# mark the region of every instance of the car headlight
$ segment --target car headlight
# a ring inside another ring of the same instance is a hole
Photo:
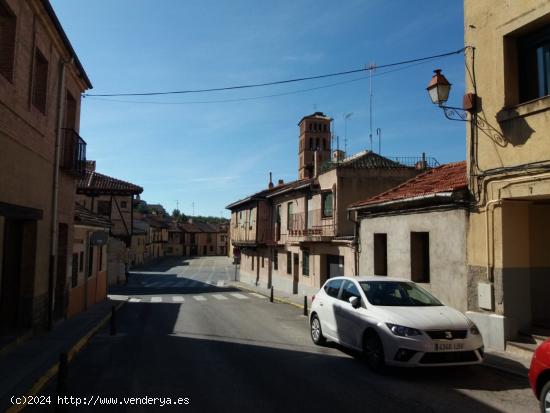
[[[469,321],[469,332],[473,335],[480,335],[480,332],[476,325],[471,320],[467,320]]]
[[[417,329],[404,326],[387,323],[386,323],[388,327],[392,333],[398,336],[405,337],[417,336],[422,334],[422,332],[421,331]]]

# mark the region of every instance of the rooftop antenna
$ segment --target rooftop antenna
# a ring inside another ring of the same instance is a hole
[[[347,113],[344,117],[345,127],[344,144],[344,152],[347,152],[347,121],[353,114],[353,112],[349,112],[351,113]]]
[[[370,150],[372,153],[373,145],[373,139],[372,135],[373,127],[373,104],[372,81],[372,75],[375,70],[377,64],[373,63],[369,63],[368,67],[369,73],[369,115],[370,121],[369,132],[370,146]]]
[[[379,145],[379,149],[378,154],[381,155],[381,146],[382,132],[381,128],[377,128],[376,131],[377,137],[378,135]]]
[[[195,214],[195,204],[193,200],[192,205],[192,215],[194,218]]]

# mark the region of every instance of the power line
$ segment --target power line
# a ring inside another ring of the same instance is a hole
[[[354,79],[337,82],[310,88],[296,90],[292,91],[273,94],[238,98],[210,100],[174,102],[158,101],[129,100],[105,98],[93,96],[88,96],[89,99],[111,102],[122,103],[143,104],[166,105],[177,105],[200,104],[223,103],[249,101],[277,97],[298,94],[321,89],[329,88],[342,85],[369,79],[370,76],[365,76]],[[430,60],[425,60],[405,66],[373,74],[372,76],[376,77],[399,71],[405,70],[412,67],[428,63],[432,60],[439,57],[435,57]]]
[[[168,95],[179,94],[202,93],[209,92],[233,90],[268,86],[291,83],[324,78],[346,75],[373,70],[373,67],[369,66],[368,67],[340,72],[320,75],[269,82],[243,85],[214,88],[175,91],[155,92],[131,93],[94,94],[83,94],[82,97],[107,97],[130,96],[149,96]],[[391,63],[374,67],[374,69],[378,69],[413,63],[439,58],[461,53],[466,49],[462,48],[458,50],[441,54],[398,62]]]

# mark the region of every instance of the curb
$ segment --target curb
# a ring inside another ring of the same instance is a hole
[[[88,342],[111,318],[111,313],[109,313],[94,327],[71,347],[67,353],[69,362],[75,357],[78,352],[82,350]],[[45,385],[58,373],[59,367],[59,362],[57,362],[49,368],[42,376],[38,378],[35,382],[25,394],[25,396],[36,396]],[[4,411],[4,413],[17,413],[25,409],[27,403],[25,403],[12,405],[11,407]],[[117,311],[127,302],[125,301],[116,305],[115,310]]]
[[[302,309],[305,307],[303,305],[295,303],[285,299],[279,298],[278,298],[274,296],[274,302],[277,302],[290,305]],[[269,298],[269,295],[266,294],[258,290],[238,285],[233,286],[237,288],[246,291],[257,293],[266,297]]]
[[[27,332],[18,337],[13,341],[0,348],[0,356],[2,356],[10,352],[21,344],[28,340],[33,335],[32,331],[27,331]]]

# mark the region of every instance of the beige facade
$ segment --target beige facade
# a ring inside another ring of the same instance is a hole
[[[548,172],[550,147],[547,131],[550,125],[550,99],[547,61],[548,57],[550,18],[550,3],[543,0],[505,1],[497,8],[492,1],[465,0],[465,45],[475,47],[475,82],[467,75],[467,92],[476,92],[480,102],[476,117],[485,123],[474,122],[467,134],[468,151],[471,155],[468,166],[471,188],[476,197],[475,207],[470,216],[468,237],[469,307],[471,317],[476,320],[489,347],[504,349],[506,339],[514,338],[520,332],[529,332],[533,326],[550,327],[550,303],[547,293],[550,289],[550,255],[547,251],[550,231],[550,176]],[[472,67],[472,49],[467,49],[467,64]]]
[[[341,275],[359,275],[357,249],[354,242],[356,224],[348,219],[347,208],[351,203],[378,193],[397,185],[421,172],[418,168],[409,167],[371,152],[365,151],[346,158],[340,155],[331,161],[325,150],[330,154],[330,146],[324,146],[323,139],[330,136],[330,119],[319,112],[301,119],[299,141],[299,175],[308,177],[286,184],[280,182],[275,186],[270,182],[267,189],[226,206],[232,211],[231,222],[231,244],[241,252],[241,280],[265,287],[273,287],[295,294],[314,294],[329,277]],[[309,150],[311,157],[305,156]]]
[[[0,3],[0,20],[2,39],[0,46],[0,189],[0,232],[4,241],[0,254],[0,330],[5,331],[39,328],[65,315],[73,229],[75,174],[79,174],[85,155],[85,143],[77,134],[80,121],[80,95],[92,86],[47,0],[4,0]],[[60,146],[58,171],[55,165],[56,140]],[[52,213],[53,196],[58,196],[57,210]],[[54,185],[57,172],[58,184]]]

